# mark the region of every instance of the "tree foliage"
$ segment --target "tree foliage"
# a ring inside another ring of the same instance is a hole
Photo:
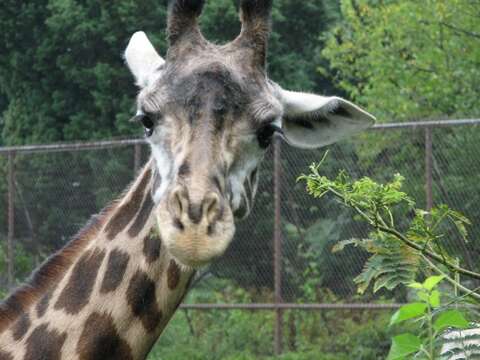
[[[327,45],[322,54],[328,59],[331,67],[336,70],[336,82],[359,102],[367,106],[381,121],[404,120],[423,118],[476,115],[480,114],[480,107],[477,97],[480,74],[479,60],[480,56],[480,6],[477,1],[463,0],[427,0],[423,1],[409,0],[343,0],[341,8],[343,20],[328,36]]]
[[[166,45],[165,35],[167,0],[155,1],[140,1],[124,0],[112,2],[101,2],[90,0],[43,0],[32,2],[22,2],[7,0],[0,5],[0,26],[2,30],[0,37],[0,109],[2,113],[2,142],[6,144],[19,144],[98,139],[139,134],[138,129],[127,122],[134,109],[135,88],[131,76],[123,63],[122,54],[131,35],[138,30],[145,30],[160,53],[165,55]],[[292,0],[276,0],[273,14],[274,26],[271,43],[270,62],[270,74],[283,84],[299,89],[312,90],[328,87],[327,81],[315,71],[318,63],[312,59],[322,43],[319,37],[335,15],[335,8],[331,3],[320,0],[299,3]],[[209,39],[215,42],[227,42],[239,34],[240,24],[238,20],[237,1],[230,0],[208,1],[201,22],[202,28]]]

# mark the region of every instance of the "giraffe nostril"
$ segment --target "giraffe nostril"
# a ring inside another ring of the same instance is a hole
[[[201,201],[197,202],[192,201],[192,197],[187,192],[186,188],[180,186],[171,193],[169,201],[169,210],[173,218],[179,221],[186,216],[190,219],[193,224],[199,224],[205,220],[210,224],[216,222],[222,215],[222,204],[220,196],[218,193],[211,191],[206,194]]]
[[[206,216],[209,223],[211,223],[217,220],[219,216],[221,209],[221,204],[220,199],[218,194],[214,192],[210,192],[205,196],[203,204],[203,211]]]
[[[184,190],[180,188],[176,188],[172,193],[170,199],[170,207],[171,211],[175,217],[179,218],[181,217],[183,213],[188,207],[188,196]]]

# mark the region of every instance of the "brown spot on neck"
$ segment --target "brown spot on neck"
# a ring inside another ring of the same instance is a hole
[[[106,226],[105,231],[109,240],[113,240],[119,233],[123,231],[132,220],[140,209],[145,192],[147,190],[147,186],[151,178],[151,169],[147,169],[142,175],[140,182],[132,189],[130,196],[117,210]]]
[[[128,231],[128,235],[132,237],[137,237],[138,235],[144,228],[152,212],[154,205],[153,199],[152,198],[150,192],[148,192],[136,217],[135,220],[131,226]]]
[[[149,278],[147,274],[139,270],[134,275],[130,281],[130,284],[127,291],[127,301],[134,315],[139,318],[147,332],[152,332],[159,326],[162,316],[162,314],[158,307],[155,290],[155,283]]]
[[[160,256],[161,244],[161,240],[159,235],[155,234],[151,234],[146,237],[145,236],[143,247],[143,253],[146,259],[147,263],[151,264],[152,263],[158,260]]]
[[[117,249],[113,249],[109,255],[107,268],[105,273],[100,291],[104,293],[115,291],[121,283],[124,277],[125,273],[130,257],[130,255],[123,251]]]
[[[49,306],[52,295],[56,288],[56,286],[54,286],[49,290],[47,292],[36,305],[37,316],[40,318],[44,315]]]
[[[4,351],[0,350],[0,360],[13,360],[13,356],[11,354]]]
[[[62,349],[67,336],[67,333],[59,333],[56,329],[49,330],[47,324],[44,324],[39,326],[31,333],[26,342],[26,352],[23,360],[61,360]]]
[[[63,309],[70,314],[75,314],[82,310],[87,305],[95,283],[100,266],[105,256],[105,250],[95,249],[86,252],[75,265],[69,280],[67,284],[61,293],[55,305],[55,310]]]
[[[174,290],[178,285],[180,280],[180,270],[176,262],[172,259],[169,264],[167,272],[167,279],[168,287],[170,290]]]
[[[22,339],[30,328],[31,322],[28,313],[24,313],[16,322],[13,328],[12,329],[12,335],[15,341],[18,341]]]
[[[113,318],[107,314],[93,313],[86,320],[76,348],[80,360],[133,360],[132,351],[127,342],[121,338],[114,324]]]

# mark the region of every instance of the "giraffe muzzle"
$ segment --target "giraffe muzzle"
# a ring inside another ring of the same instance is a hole
[[[232,211],[223,197],[215,191],[207,191],[203,193],[194,193],[183,186],[177,186],[168,196],[166,203],[158,209],[159,232],[172,255],[183,265],[196,268],[204,265],[223,254],[232,240],[235,228]]]

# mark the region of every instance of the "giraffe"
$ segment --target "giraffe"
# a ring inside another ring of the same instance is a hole
[[[375,121],[373,116],[344,99],[285,90],[267,77],[266,58],[272,0],[240,0],[241,33],[232,42],[222,45],[212,44],[203,37],[198,26],[204,0],[171,0],[169,4],[167,31],[169,46],[165,61],[156,51],[143,31],[133,35],[125,51],[125,60],[139,87],[136,115],[131,120],[142,125],[153,154],[133,183],[120,197],[92,219],[67,245],[45,261],[24,285],[15,290],[0,306],[0,360],[80,359],[145,359],[185,296],[196,270],[222,255],[232,240],[235,220],[245,218],[251,211],[259,177],[258,167],[274,136],[280,136],[291,145],[304,148],[315,148],[330,144],[367,128]]]

